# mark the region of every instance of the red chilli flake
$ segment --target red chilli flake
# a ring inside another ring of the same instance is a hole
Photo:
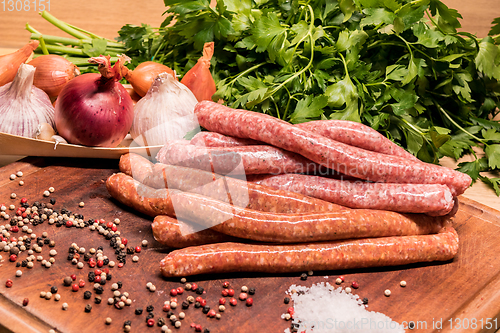
[[[7,279],[5,284],[7,288],[11,288],[13,285],[13,281],[11,279]]]
[[[358,289],[359,287],[359,283],[355,281],[353,281],[351,285],[353,287],[351,288]]]

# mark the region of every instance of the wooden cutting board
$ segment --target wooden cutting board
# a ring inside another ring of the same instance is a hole
[[[155,320],[166,315],[162,310],[163,301],[170,299],[169,290],[183,285],[178,280],[161,278],[158,264],[168,251],[153,240],[150,227],[151,219],[137,214],[110,198],[105,187],[106,178],[117,170],[117,160],[37,158],[30,158],[0,168],[0,203],[19,205],[20,197],[26,197],[31,204],[35,201],[48,202],[51,198],[56,199],[55,209],[65,208],[88,219],[122,220],[119,227],[122,236],[128,239],[128,246],[138,246],[145,238],[150,244],[138,254],[140,261],[133,263],[129,254],[124,268],[111,268],[112,279],[105,284],[101,304],[94,304],[93,284],[88,281],[89,265],[80,270],[67,259],[68,249],[73,242],[87,249],[103,246],[104,254],[116,261],[114,251],[104,237],[87,229],[59,227],[45,223],[32,228],[38,237],[46,230],[50,239],[56,242],[56,263],[49,269],[42,267],[38,261],[32,269],[20,267],[9,261],[7,253],[1,252],[3,260],[0,264],[0,324],[13,332],[47,332],[51,327],[61,332],[121,332],[125,321],[130,319],[133,332],[161,332],[159,327],[150,328],[146,327],[146,307],[153,304]],[[187,309],[180,329],[171,328],[175,332],[195,332],[189,325],[194,322],[215,332],[283,332],[291,323],[280,318],[290,305],[284,304],[285,291],[293,284],[308,286],[321,282],[334,283],[339,274],[345,277],[344,287],[356,280],[360,286],[355,293],[370,300],[368,310],[383,313],[400,323],[413,321],[416,325],[415,332],[465,332],[494,331],[500,327],[500,213],[469,199],[461,198],[459,211],[454,219],[454,225],[460,237],[460,250],[455,259],[451,262],[387,268],[340,271],[316,272],[305,281],[300,280],[300,274],[278,275],[252,274],[188,277],[188,282],[195,282],[207,291],[203,296],[211,308],[217,309],[223,282],[228,281],[238,294],[242,285],[255,288],[254,305],[248,308],[241,300],[236,307],[228,306],[221,319],[209,318],[192,305]],[[106,303],[112,293],[110,287],[116,281],[122,281],[122,292],[128,292],[133,301],[132,305],[119,310]],[[72,274],[86,281],[86,286],[76,293],[62,284],[63,278]],[[49,291],[54,284],[59,289],[60,301],[42,299],[39,295],[41,291]],[[21,170],[25,175],[15,180],[10,180],[8,176]],[[47,198],[42,195],[51,185],[56,190]],[[92,298],[86,301],[83,296],[85,290],[93,291]],[[156,286],[156,292],[151,292],[145,287],[149,281]],[[48,260],[49,248],[45,244],[41,255]],[[179,299],[180,304],[188,295],[199,296],[192,292],[186,292]],[[13,288],[6,288],[5,281],[9,278],[13,280]],[[91,304],[93,308],[89,314],[84,311],[85,304]],[[143,315],[135,315],[134,310],[139,307],[144,309]],[[384,289],[391,289],[391,297],[384,297]],[[406,289],[399,286],[400,280],[408,281]],[[22,300],[29,297],[29,304],[23,308]],[[104,325],[107,317],[113,318],[111,325]],[[64,302],[70,306],[65,312],[61,308]],[[23,272],[21,277],[14,276],[17,269]],[[17,194],[17,199],[10,199],[11,192]],[[23,260],[27,254],[21,254],[18,261]],[[19,180],[24,180],[25,186],[19,186]],[[468,329],[458,329],[459,324],[463,327],[467,324]],[[84,207],[77,206],[84,201]],[[174,312],[181,312],[180,306]]]

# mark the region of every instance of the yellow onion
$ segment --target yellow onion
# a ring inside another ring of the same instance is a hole
[[[154,79],[161,73],[165,72],[170,74],[177,80],[176,76],[174,71],[167,66],[162,64],[151,61],[140,63],[133,71],[123,67],[123,77],[130,83],[137,94],[142,97],[145,96],[152,84]]]
[[[78,67],[63,57],[58,55],[42,55],[30,61],[29,64],[36,68],[33,84],[47,93],[51,97],[57,97],[65,84],[76,76],[80,74]]]

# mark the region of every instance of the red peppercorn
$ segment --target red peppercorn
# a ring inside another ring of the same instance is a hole
[[[178,287],[177,289],[177,293],[178,295],[182,295],[184,291],[185,290],[181,287]]]
[[[351,288],[358,289],[359,287],[359,283],[355,281],[353,281],[351,285],[353,287]]]
[[[246,301],[246,305],[248,306],[252,306],[253,304],[253,298],[247,298]]]
[[[102,273],[103,272],[99,269],[95,269],[94,272],[94,273],[96,276],[100,276]]]
[[[125,265],[121,262],[120,263],[119,262],[117,266],[119,267],[117,268],[121,268]]]
[[[68,227],[68,228],[73,226],[73,222],[70,220],[66,221],[66,222],[65,226]]]
[[[173,288],[175,289],[171,289],[170,291],[170,295],[173,296],[177,296],[177,289]]]
[[[77,292],[79,289],[79,285],[77,284],[72,284],[72,291]]]
[[[24,298],[22,304],[23,306],[27,306],[29,302],[29,299],[28,298]]]
[[[98,260],[97,262],[97,266],[100,267],[102,267],[104,265],[104,261],[102,260]]]
[[[344,276],[339,276],[339,277],[343,283],[345,280]]]
[[[200,304],[202,307],[206,306],[207,302],[206,299],[202,299],[200,302]]]
[[[195,302],[201,302],[202,298],[203,297],[200,296],[196,297]]]
[[[89,267],[94,268],[96,266],[96,262],[93,260],[89,260],[88,265],[89,263]]]
[[[83,288],[85,285],[85,281],[82,279],[80,279],[79,282],[79,284],[78,284],[80,288]]]
[[[80,258],[80,254],[76,253],[73,255],[73,258],[79,260]]]
[[[13,237],[10,238],[10,242],[17,242],[17,238],[13,236]]]
[[[211,309],[207,314],[208,317],[215,317],[216,315],[216,314],[215,310]]]
[[[229,289],[228,292],[228,296],[233,297],[235,293],[235,291],[233,289]]]
[[[127,245],[128,241],[126,238],[122,238],[121,242],[123,245]]]
[[[18,216],[21,216],[22,214],[22,212],[19,208],[16,212],[17,217]]]
[[[105,222],[105,220],[104,219],[100,219],[99,222],[99,223],[104,224]]]
[[[20,209],[23,213],[24,211],[25,213],[26,209],[25,207],[21,207]]]
[[[198,287],[199,286],[195,283],[192,283],[191,288],[192,291],[195,291]]]
[[[229,301],[232,306],[236,306],[237,304],[237,300],[235,298],[231,298],[230,301]]]
[[[73,274],[71,275],[70,276],[73,281],[77,280],[76,279],[76,275],[74,274]]]
[[[27,218],[27,216],[28,216],[26,212],[22,212],[21,215],[23,218]]]
[[[11,254],[9,258],[10,261],[13,262],[17,260],[17,255],[13,254]]]
[[[223,289],[221,293],[223,297],[227,297],[228,295],[228,289]]]
[[[16,233],[19,232],[19,227],[17,226],[12,226],[10,230],[10,232]]]
[[[112,228],[114,224],[112,223],[114,222],[108,222],[106,226],[109,228]]]
[[[171,309],[170,305],[168,304],[164,304],[163,307],[163,311],[166,312],[170,311]]]
[[[155,325],[155,320],[152,318],[151,318],[147,320],[147,326],[152,327]]]
[[[225,281],[222,285],[223,288],[229,288],[230,285],[228,281]]]
[[[239,295],[239,299],[243,301],[244,300],[246,300],[248,296],[247,293],[240,293]]]
[[[118,229],[114,224],[111,228],[112,231],[116,232]]]
[[[226,299],[224,298],[220,298],[219,301],[220,306],[221,305],[225,305],[226,301]]]
[[[198,324],[196,325],[195,326],[195,331],[197,332],[201,332],[202,330],[202,326]]]
[[[21,200],[21,204],[23,204],[27,203],[28,199],[27,201],[27,198],[23,197]]]
[[[196,325],[193,321],[190,325],[191,328],[195,328]]]
[[[287,311],[290,315],[294,314],[294,308],[293,307],[289,307],[287,310]]]
[[[100,276],[95,276],[94,281],[96,283],[100,283],[101,281],[101,276],[99,275]]]
[[[141,247],[137,246],[135,248],[135,252],[138,253],[142,252],[141,251]]]
[[[11,288],[13,284],[13,281],[11,279],[7,279],[5,284],[7,288]]]
[[[107,274],[109,274],[109,269],[107,268],[103,268],[102,271],[103,272]]]

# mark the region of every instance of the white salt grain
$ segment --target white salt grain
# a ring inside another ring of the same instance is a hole
[[[381,313],[366,310],[367,305],[363,304],[358,295],[348,294],[341,288],[336,288],[328,283],[321,282],[310,287],[291,285],[288,291],[294,305],[294,316],[293,323],[300,324],[298,332],[315,333],[364,333],[369,332],[376,333],[387,332],[394,333],[404,332],[403,326]],[[285,332],[290,333],[289,327]],[[291,292],[296,289],[296,293]]]

